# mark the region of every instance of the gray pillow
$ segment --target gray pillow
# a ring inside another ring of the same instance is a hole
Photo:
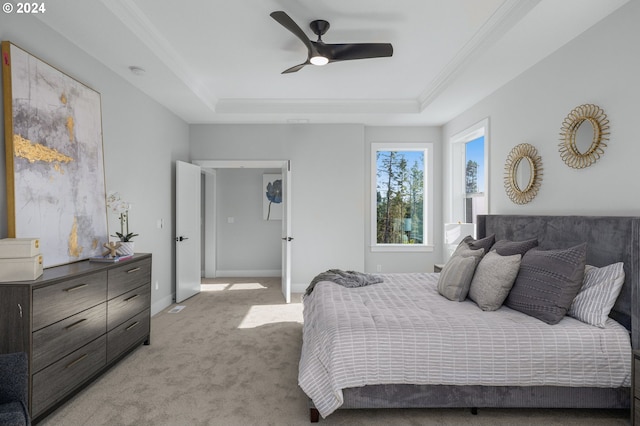
[[[522,256],[519,254],[508,256],[501,256],[496,251],[492,251],[485,255],[478,265],[471,282],[468,297],[475,302],[483,311],[494,311],[501,307],[513,285],[519,270]]]
[[[520,241],[499,240],[493,245],[492,249],[497,251],[497,253],[503,256],[508,256],[516,254],[519,254],[523,256],[526,252],[535,247],[538,246],[538,240],[536,238],[528,240]]]
[[[467,296],[472,278],[477,265],[484,253],[484,249],[472,250],[466,246],[466,243],[461,242],[452,256],[444,266],[439,276],[438,285],[438,293],[450,300],[463,302]]]
[[[605,328],[605,323],[621,291],[625,279],[624,266],[623,262],[620,262],[600,268],[589,265],[586,266],[584,280],[581,289],[574,299],[567,314],[581,321],[601,328]]]
[[[566,249],[547,250],[545,251],[535,248],[527,252],[522,259],[519,272],[513,287],[505,303],[508,307],[539,319],[549,324],[556,324],[565,316],[574,298],[582,286],[585,271],[586,253],[587,244],[583,243],[577,246]]]
[[[470,248],[475,250],[480,248],[484,249],[484,253],[487,254],[494,244],[495,242],[495,234],[493,234],[481,239],[475,240],[470,236],[465,237],[463,241],[467,242]]]

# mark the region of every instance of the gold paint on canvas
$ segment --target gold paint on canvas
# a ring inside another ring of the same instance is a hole
[[[74,216],[74,220],[70,235],[69,236],[68,247],[69,251],[69,255],[73,257],[80,257],[81,252],[82,254],[83,247],[79,246],[78,241],[78,227],[77,218]]]
[[[67,119],[66,126],[69,134],[69,138],[70,142],[73,142],[74,138],[74,118],[71,116],[70,115]]]
[[[64,174],[65,172],[63,168],[61,167],[59,163],[55,163],[53,167],[54,167],[54,171],[55,170],[61,174]]]
[[[48,163],[57,162],[68,163],[74,161],[73,158],[60,153],[54,149],[50,148],[38,143],[34,143],[15,133],[13,138],[14,152],[14,156],[19,157],[26,158],[29,162],[33,163],[37,161],[50,162]]]

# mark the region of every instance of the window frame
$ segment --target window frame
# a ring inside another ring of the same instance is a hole
[[[371,169],[370,192],[371,197],[370,206],[370,248],[371,252],[430,252],[434,250],[433,241],[433,164],[434,148],[433,143],[427,142],[412,142],[408,143],[396,142],[376,142],[371,144]],[[424,179],[423,186],[424,190],[423,205],[423,242],[420,244],[377,244],[377,151],[419,151],[424,152]]]
[[[490,137],[489,118],[485,118],[464,130],[456,134],[450,138],[451,156],[451,184],[450,215],[448,222],[454,223],[459,222],[466,223],[466,214],[464,208],[464,201],[467,197],[465,178],[466,166],[466,144],[484,135],[484,164],[485,182],[484,195],[488,214],[490,203],[490,181],[489,176],[490,170],[489,163]]]

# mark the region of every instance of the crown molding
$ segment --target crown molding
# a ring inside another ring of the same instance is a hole
[[[199,82],[194,71],[185,65],[186,61],[176,50],[172,48],[169,42],[151,22],[143,11],[131,0],[99,0],[109,10],[144,44],[152,51],[154,55],[168,67],[211,111],[215,113],[215,106],[216,100],[214,95],[210,93],[207,87]]]
[[[483,54],[510,29],[538,4],[542,0],[506,0],[482,26],[476,33],[441,71],[438,75],[418,97],[417,101],[420,106],[420,111],[424,110],[457,79],[457,78],[475,59]]]
[[[216,106],[216,113],[221,114],[294,114],[298,113],[307,114],[360,114],[365,113],[378,114],[388,114],[392,113],[403,114],[418,114],[420,110],[418,102],[414,100],[346,100],[324,99],[220,99]]]

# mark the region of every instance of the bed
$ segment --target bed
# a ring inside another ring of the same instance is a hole
[[[554,326],[505,307],[493,312],[483,312],[471,301],[451,302],[444,308],[431,308],[433,299],[441,296],[434,292],[438,274],[385,274],[385,282],[352,290],[332,283],[318,282],[311,296],[304,297],[305,322],[298,383],[310,398],[310,420],[315,422],[337,409],[372,408],[468,407],[474,410],[485,407],[594,408],[628,408],[630,404],[631,348],[638,348],[640,335],[638,290],[640,283],[640,217],[485,215],[478,218],[477,239],[495,234],[495,239],[518,241],[537,238],[541,250],[563,249],[586,243],[586,263],[598,267],[620,262],[624,263],[624,283],[603,330],[567,316]],[[555,350],[563,361],[576,357],[580,362],[557,367],[546,355]],[[431,323],[443,320],[447,332],[420,329],[420,322]],[[416,309],[402,308],[400,316],[390,313],[403,297],[411,301]],[[472,325],[456,322],[466,312],[476,316]],[[584,358],[582,346],[591,347],[598,360]],[[507,352],[491,356],[493,344],[507,347]],[[496,325],[492,321],[497,315],[506,316],[507,325]],[[492,328],[504,332],[502,337],[487,337]],[[479,346],[463,356],[462,349],[472,343]],[[392,321],[382,333],[376,324],[388,320]],[[318,324],[333,324],[329,331],[318,331]],[[369,306],[369,312],[357,313],[357,304]],[[546,339],[552,348],[538,348],[538,343]],[[372,330],[380,335],[374,345],[370,340]],[[390,359],[382,360],[376,357],[385,352],[391,355]],[[439,353],[429,349],[445,342]],[[350,342],[350,346],[337,346],[340,339]],[[498,374],[487,374],[488,369],[500,370]],[[552,330],[556,334],[548,337],[545,330]],[[448,351],[452,356],[443,357],[442,351]],[[395,290],[390,293],[383,289],[390,286]],[[422,288],[420,294],[412,293],[416,288]],[[533,340],[524,339],[525,335],[533,335]],[[430,370],[429,364],[439,368]]]

